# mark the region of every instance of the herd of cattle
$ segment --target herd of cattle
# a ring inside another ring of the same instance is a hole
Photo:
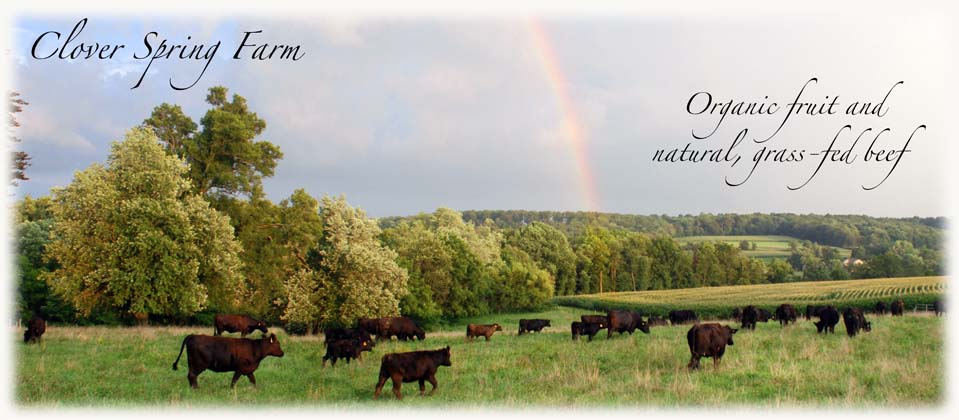
[[[188,382],[192,388],[197,388],[197,376],[207,369],[216,372],[233,372],[232,388],[241,376],[246,376],[252,384],[256,384],[254,373],[261,361],[268,356],[283,357],[284,353],[275,334],[269,333],[266,323],[245,315],[217,315],[214,320],[214,336],[188,334],[182,341],[180,351],[172,366],[175,371],[183,352],[187,350]],[[623,310],[609,310],[606,315],[582,315],[580,321],[571,322],[572,340],[586,335],[589,341],[603,329],[607,330],[607,340],[615,334],[632,333],[637,329],[649,335],[651,326],[693,324],[687,333],[687,342],[691,356],[688,369],[698,369],[701,357],[712,357],[714,365],[718,367],[727,345],[733,345],[733,335],[740,330],[716,323],[701,323],[693,310],[672,310],[665,319],[652,314],[646,321],[639,312]],[[360,361],[363,352],[372,351],[377,341],[391,340],[394,336],[399,340],[425,340],[426,332],[408,317],[385,317],[359,320],[355,328],[328,328],[323,331],[326,353],[321,360],[324,367],[328,360],[333,367],[339,359]],[[386,381],[391,378],[395,397],[402,400],[401,383],[419,382],[420,395],[424,394],[427,380],[432,386],[430,396],[437,388],[435,374],[440,366],[451,366],[449,346],[440,349],[387,354],[382,357],[378,383],[375,388],[374,399],[378,398]],[[782,304],[773,312],[751,305],[733,310],[731,318],[741,323],[740,329],[755,330],[757,322],[776,320],[784,327],[799,320],[799,312],[791,304]],[[841,313],[833,306],[810,305],[805,308],[804,319],[820,318],[814,322],[818,333],[833,333]],[[849,337],[855,337],[860,331],[871,332],[871,325],[861,308],[848,307],[841,314]],[[488,342],[494,333],[503,329],[499,324],[468,324],[466,331],[467,342],[482,336]],[[46,329],[46,322],[35,315],[27,324],[23,339],[27,343],[38,342]],[[549,319],[520,319],[518,335],[540,331],[552,325]],[[904,303],[900,298],[888,305],[881,301],[874,306],[874,313],[881,316],[887,312],[900,317],[904,311]],[[943,313],[942,302],[936,301],[933,306],[937,317]],[[262,332],[261,338],[249,339],[244,337],[258,330]],[[222,337],[223,332],[241,334],[240,338]]]

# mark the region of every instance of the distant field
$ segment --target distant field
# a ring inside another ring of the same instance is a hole
[[[756,250],[743,251],[745,255],[767,261],[776,258],[788,258],[790,255],[790,242],[801,242],[801,240],[793,237],[776,235],[744,235],[740,236],[700,236],[678,237],[674,239],[679,243],[723,242],[738,247],[743,240],[756,244]],[[848,258],[851,254],[851,250],[846,248],[832,247],[838,250],[842,258]]]
[[[878,300],[890,301],[896,298],[903,298],[908,309],[917,304],[931,303],[945,293],[946,277],[912,277],[899,278],[806,282],[753,285],[710,287],[653,291],[608,293],[587,295],[567,296],[554,298],[555,304],[600,310],[612,308],[626,308],[639,310],[645,313],[664,314],[673,309],[694,309],[702,316],[725,317],[734,308],[752,304],[772,310],[780,304],[787,303],[803,308],[809,304],[831,304],[841,308],[849,306],[872,308]]]
[[[188,389],[185,359],[177,372],[170,369],[185,334],[210,332],[209,327],[162,327],[126,328],[50,326],[42,345],[23,345],[20,331],[10,331],[7,338],[15,342],[14,404],[26,408],[112,407],[205,408],[242,410],[249,407],[334,407],[364,410],[373,409],[465,407],[681,407],[846,407],[876,409],[883,407],[933,407],[942,405],[944,385],[943,319],[927,315],[871,317],[873,332],[849,339],[839,324],[836,335],[818,336],[812,323],[805,320],[784,329],[773,323],[760,323],[755,331],[738,333],[717,371],[708,358],[699,372],[686,371],[689,354],[685,336],[689,326],[655,327],[650,335],[615,336],[607,341],[604,331],[592,342],[570,340],[569,322],[588,310],[559,307],[546,312],[487,316],[469,319],[437,331],[428,331],[426,342],[391,342],[380,344],[359,363],[319,366],[324,351],[321,337],[291,337],[276,329],[286,357],[265,359],[256,373],[258,385],[255,389],[242,377],[234,391],[228,388],[232,374],[207,372],[199,376],[199,390]],[[452,366],[441,368],[436,376],[440,386],[434,396],[418,397],[416,383],[403,384],[404,401],[395,401],[388,392],[378,401],[371,400],[381,356],[388,352],[438,348],[450,345]],[[500,322],[505,328],[488,342],[465,343],[463,325],[468,322]],[[552,319],[553,325],[546,333],[516,336],[516,320],[535,317]]]

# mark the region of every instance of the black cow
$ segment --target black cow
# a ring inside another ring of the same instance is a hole
[[[885,315],[888,309],[886,303],[882,301],[878,301],[875,305],[875,306],[874,310],[877,315]]]
[[[425,331],[416,324],[411,318],[402,317],[393,317],[379,318],[379,324],[377,330],[377,340],[390,340],[395,335],[399,341],[413,340],[415,338],[421,341],[425,339]]]
[[[743,314],[743,310],[741,307],[738,307],[734,308],[731,314],[731,318],[732,320],[741,321],[741,318]]]
[[[578,340],[579,336],[584,335],[588,336],[588,341],[591,341],[593,337],[597,334],[600,329],[602,329],[601,324],[597,323],[585,322],[578,322],[574,321],[571,325],[572,339],[574,340]]]
[[[324,336],[324,342],[328,344],[329,343],[336,340],[356,340],[369,342],[371,346],[375,346],[375,343],[372,339],[371,335],[366,331],[360,328],[344,328],[330,327],[323,330]]]
[[[420,395],[425,393],[425,381],[429,381],[432,386],[429,396],[436,392],[437,384],[435,374],[439,366],[451,366],[450,355],[450,347],[448,346],[442,349],[429,351],[418,351],[402,353],[390,353],[383,356],[379,376],[379,380],[374,391],[374,399],[378,398],[387,379],[392,379],[394,396],[398,399],[402,399],[401,390],[401,383],[419,381]]]
[[[690,322],[698,323],[699,321],[698,317],[694,311],[690,310],[673,310],[669,312],[668,316],[672,325],[676,325],[683,324]]]
[[[344,339],[337,339],[327,343],[327,351],[322,360],[322,366],[324,367],[327,360],[331,360],[331,366],[335,366],[336,361],[340,358],[344,358],[349,365],[351,359],[361,360],[363,351],[371,351],[373,346],[372,340]]]
[[[27,323],[27,328],[24,333],[24,343],[30,344],[31,343],[40,343],[42,335],[45,333],[46,327],[46,323],[44,319],[36,315],[34,315]]]
[[[904,312],[904,303],[902,299],[899,299],[891,303],[891,315],[896,316],[902,316]]]
[[[718,368],[727,345],[734,345],[733,336],[738,330],[715,323],[695,324],[687,333],[687,341],[691,355],[691,359],[687,367],[692,370],[700,368],[699,362],[702,357],[712,357],[714,362],[714,367]]]
[[[550,320],[542,319],[520,319],[519,322],[518,336],[528,332],[541,332],[543,328],[547,327],[551,327]]]
[[[934,301],[933,306],[934,311],[936,315],[937,316],[941,316],[944,312],[944,305],[942,301],[943,300],[938,300],[938,299]]]
[[[840,314],[834,306],[825,306],[816,311],[816,316],[820,318],[820,320],[814,323],[816,325],[818,333],[834,333],[834,327],[839,321]]]
[[[817,314],[819,310],[823,308],[825,306],[815,305],[807,305],[804,316],[806,320],[811,320],[813,317],[818,316]]]
[[[235,372],[230,386],[232,389],[241,375],[247,376],[252,385],[256,384],[254,373],[263,359],[267,356],[283,357],[284,354],[274,333],[259,339],[234,338],[199,335],[188,335],[182,342],[180,352],[173,365],[173,370],[177,370],[177,365],[185,347],[187,349],[189,370],[188,380],[192,388],[197,388],[197,376],[207,369],[217,372]]]
[[[742,309],[741,322],[741,329],[746,330],[755,330],[757,323],[760,317],[760,313],[759,309],[752,305],[748,305]]]
[[[758,308],[759,313],[759,317],[757,321],[767,323],[770,319],[774,319],[773,314],[769,311],[765,309],[761,308]]]
[[[855,337],[859,331],[863,330],[867,332],[871,331],[871,323],[866,320],[862,310],[858,308],[854,308],[850,307],[845,309],[842,315],[848,337]]]
[[[644,321],[639,313],[625,310],[612,310],[607,312],[608,330],[607,339],[611,338],[612,334],[615,332],[621,333],[627,332],[631,335],[637,328],[645,334],[650,334],[649,325]]]
[[[655,315],[653,315],[648,318],[647,323],[650,327],[659,326],[667,326],[669,325],[668,320],[665,319]]]
[[[244,337],[256,330],[260,330],[263,334],[267,334],[267,327],[264,322],[246,315],[229,315],[217,314],[214,319],[214,336],[220,336],[223,332],[234,333],[238,332]]]
[[[604,329],[608,327],[608,318],[604,315],[581,315],[581,321],[584,323],[593,323],[598,324],[600,329]]]
[[[780,323],[782,327],[787,326],[790,322],[794,323],[797,321],[798,315],[796,309],[792,305],[788,304],[783,304],[776,308],[776,318]]]

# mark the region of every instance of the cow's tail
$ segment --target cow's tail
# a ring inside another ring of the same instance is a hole
[[[173,370],[177,370],[177,365],[179,361],[185,347],[188,342],[192,339],[193,335],[189,335],[184,338],[184,339],[181,345],[181,348],[177,358],[176,359],[173,364],[172,367]]]

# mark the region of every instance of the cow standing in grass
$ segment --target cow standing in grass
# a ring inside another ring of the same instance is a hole
[[[497,324],[484,325],[480,324],[468,324],[466,332],[466,336],[469,341],[474,341],[476,337],[484,336],[488,342],[492,335],[497,331],[502,331],[501,325]]]
[[[878,301],[875,305],[874,310],[877,316],[878,315],[885,315],[888,309],[886,303],[882,301]]]
[[[443,349],[428,351],[418,351],[402,353],[390,353],[383,356],[379,375],[379,379],[374,392],[374,399],[378,398],[387,379],[392,379],[394,395],[398,400],[402,400],[401,389],[401,383],[419,381],[420,395],[425,393],[425,381],[429,381],[432,386],[429,396],[436,392],[437,384],[435,374],[440,366],[451,366],[450,353],[450,347],[448,346]]]
[[[649,326],[643,321],[641,315],[635,312],[622,310],[610,310],[607,315],[607,320],[608,330],[607,339],[611,338],[614,332],[622,333],[627,332],[631,335],[637,328],[645,334],[650,334]]]
[[[727,345],[734,345],[733,336],[738,330],[715,323],[695,324],[687,333],[687,340],[691,356],[690,362],[687,366],[691,371],[700,368],[700,359],[703,357],[713,357],[714,368],[718,368],[725,351]]]
[[[519,322],[518,336],[528,332],[541,332],[543,328],[547,327],[551,327],[550,320],[542,319],[520,319]]]
[[[186,347],[189,367],[188,378],[189,383],[192,388],[198,388],[197,376],[207,369],[216,372],[235,372],[230,387],[234,387],[241,374],[247,376],[251,384],[256,385],[254,373],[263,359],[268,356],[283,357],[284,354],[274,333],[269,336],[254,340],[245,338],[234,338],[199,335],[188,335],[182,342],[180,352],[173,365],[173,370],[177,370],[177,365]]]
[[[845,326],[849,337],[855,337],[859,331],[864,331],[868,332],[871,331],[871,323],[865,319],[863,311],[858,308],[854,308],[850,307],[845,309],[842,315]]]
[[[814,323],[817,328],[817,333],[834,333],[835,326],[839,321],[840,315],[836,308],[832,306],[825,306],[816,311],[816,315],[821,319]]]
[[[791,322],[795,323],[798,317],[797,311],[792,305],[788,304],[781,304],[776,310],[776,318],[780,323],[783,328]]]
[[[746,330],[755,330],[756,326],[760,316],[760,312],[756,307],[752,305],[748,305],[742,309],[741,319],[741,329]]]
[[[266,323],[246,315],[231,315],[217,314],[214,319],[214,336],[220,336],[223,332],[234,333],[238,332],[244,337],[256,330],[260,330],[264,334],[268,333]]]
[[[572,340],[578,340],[579,336],[584,335],[588,336],[588,341],[591,341],[592,339],[598,332],[602,328],[601,324],[597,323],[583,322],[579,322],[573,321],[571,325]]]
[[[902,316],[904,312],[904,303],[902,299],[899,299],[891,303],[891,315],[894,316]]]
[[[24,332],[24,343],[30,344],[31,343],[40,343],[42,335],[45,333],[46,327],[46,323],[44,319],[36,315],[34,315],[27,323],[27,328]]]
[[[598,324],[600,329],[604,329],[608,327],[608,318],[604,315],[581,315],[581,323],[589,323]]]

